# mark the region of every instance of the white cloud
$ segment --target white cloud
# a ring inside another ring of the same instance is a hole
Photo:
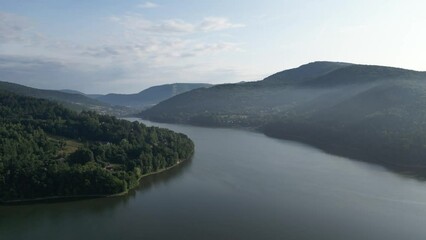
[[[154,33],[162,34],[181,33],[188,33],[194,31],[194,26],[191,24],[179,19],[170,19],[162,21],[156,22],[150,21],[139,15],[127,15],[120,17],[114,16],[110,18],[110,20],[119,24],[123,26],[125,29],[133,31],[144,31]]]
[[[194,25],[186,22],[182,20],[178,19],[169,19],[171,20],[167,20],[163,21],[159,26],[158,24],[159,29],[164,31],[167,32],[181,32],[186,33],[193,32],[194,30]]]
[[[31,20],[21,16],[0,12],[0,79],[42,88],[68,88],[82,90],[88,92],[108,92],[112,89],[124,92],[134,88],[140,90],[151,85],[174,81],[191,82],[210,81],[209,75],[214,75],[215,69],[228,69],[227,64],[220,62],[211,62],[210,57],[222,53],[238,51],[240,45],[223,40],[221,35],[214,35],[213,32],[243,26],[232,23],[225,18],[206,18],[199,21],[191,22],[180,19],[151,20],[136,14],[129,14],[107,18],[111,31],[106,35],[99,34],[98,41],[92,43],[76,40],[72,41],[58,37],[54,38],[47,34],[40,33]],[[222,75],[231,81],[234,76],[232,72],[227,72]],[[112,21],[117,25],[111,25]]]
[[[209,17],[205,18],[200,22],[196,23],[192,23],[185,21],[181,19],[169,19],[155,22],[147,19],[141,15],[128,14],[123,16],[114,16],[110,17],[111,21],[118,23],[123,26],[123,27],[133,31],[136,30],[145,31],[149,32],[162,34],[183,33],[208,32],[220,31],[235,28],[240,28],[245,26],[244,24],[234,23],[230,22],[227,18],[217,17]]]
[[[170,19],[154,21],[150,20],[139,14],[127,14],[122,16],[114,16],[109,19],[121,26],[123,33],[116,38],[126,39],[124,43],[113,45],[109,44],[100,47],[98,46],[88,49],[83,54],[93,57],[123,59],[121,60],[128,62],[133,60],[138,61],[149,61],[157,66],[162,65],[166,65],[172,62],[176,62],[177,58],[185,59],[212,55],[223,52],[238,51],[239,49],[238,44],[223,41],[214,36],[212,32],[233,28],[242,27],[245,25],[232,23],[227,18],[210,17],[194,23],[188,22],[181,19]],[[209,34],[209,41],[204,37],[204,35]]]
[[[239,49],[237,44],[224,42],[214,43],[204,43],[192,40],[178,39],[150,39],[133,44],[112,46],[112,45],[99,46],[87,48],[83,53],[84,55],[96,58],[104,59],[110,59],[113,61],[120,61],[121,63],[140,62],[146,62],[153,66],[163,66],[178,62],[177,59],[183,59],[204,56],[209,56],[223,52],[232,51],[238,51]]]
[[[212,17],[208,17],[203,20],[198,26],[199,29],[205,32],[217,31],[229,29],[234,28],[238,28],[243,27],[246,25],[232,23],[226,18]]]
[[[29,57],[5,55],[0,55],[0,77],[2,81],[6,81],[13,82],[33,87],[47,89],[61,89],[65,88],[74,89],[86,90],[90,92],[107,91],[103,86],[118,79],[125,77],[126,73],[121,69],[113,66],[103,67],[87,64],[81,65],[75,62],[45,57]]]
[[[146,2],[142,4],[139,4],[138,7],[141,8],[148,9],[155,8],[159,7],[159,5],[155,3],[151,2]]]
[[[176,66],[162,67],[151,66],[143,63],[132,65],[123,66],[119,64],[102,67],[95,65],[86,64],[82,67],[71,61],[64,61],[59,59],[39,57],[29,57],[7,56],[0,54],[0,78],[4,81],[13,82],[33,87],[45,89],[73,89],[82,91],[88,93],[102,93],[119,92],[128,93],[137,92],[154,85],[176,82],[194,82],[217,83],[217,81],[225,82],[246,80],[246,78],[233,68],[228,68],[198,64]]]
[[[219,43],[201,43],[197,44],[192,48],[190,52],[193,56],[208,55],[215,54],[220,52],[229,51],[235,51],[240,50],[237,45],[238,44],[233,43],[221,42]]]

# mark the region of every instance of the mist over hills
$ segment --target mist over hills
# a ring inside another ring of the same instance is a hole
[[[142,91],[138,93],[132,94],[118,94],[110,93],[112,94],[94,96],[92,97],[98,100],[112,105],[116,105],[129,107],[141,109],[145,108],[150,107],[160,102],[169,98],[188,91],[199,88],[204,88],[213,86],[209,84],[197,83],[175,83],[173,84],[168,84],[156,86],[151,87]]]
[[[426,171],[417,166],[426,166],[426,107],[426,73],[398,68],[330,62],[315,62],[274,74],[261,81],[219,85],[206,89],[197,89],[171,98],[141,113],[142,118],[158,121],[210,126],[255,128],[272,137],[302,141],[331,152],[367,161],[380,163],[418,175],[426,175]]]
[[[60,89],[59,91],[72,94],[78,94],[88,96],[88,95],[82,92],[76,90],[70,89]]]

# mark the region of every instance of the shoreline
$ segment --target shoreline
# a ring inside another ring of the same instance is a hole
[[[178,161],[175,165],[152,172],[143,175],[137,180],[138,184],[133,187],[126,190],[122,192],[113,194],[89,194],[83,195],[61,196],[56,196],[44,197],[28,199],[24,199],[5,201],[0,201],[0,205],[22,205],[29,204],[46,202],[53,203],[60,202],[61,200],[66,201],[77,200],[101,198],[107,198],[118,197],[127,195],[130,191],[135,189],[140,186],[142,179],[146,177],[162,173],[171,169],[191,159],[194,153],[193,151],[190,158],[184,160]]]
[[[350,146],[344,146],[337,144],[326,144],[298,135],[291,135],[281,136],[275,135],[263,130],[261,127],[247,127],[229,126],[207,125],[201,125],[186,123],[184,122],[174,123],[170,121],[159,121],[138,117],[134,117],[141,119],[157,123],[170,124],[177,124],[195,127],[220,128],[247,131],[253,132],[265,135],[265,136],[273,139],[289,141],[306,145],[317,149],[329,154],[336,156],[347,158],[354,161],[358,161],[383,167],[392,172],[401,176],[410,178],[422,181],[426,181],[426,165],[416,165],[406,164],[390,161],[385,161],[380,154],[370,154],[365,152],[358,148],[354,148]]]

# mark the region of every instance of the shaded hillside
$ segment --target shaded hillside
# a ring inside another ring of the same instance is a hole
[[[268,77],[261,81],[261,84],[293,84],[300,83],[304,81],[307,81],[345,67],[353,65],[349,63],[335,62],[329,62],[323,61],[321,62],[315,62],[306,64],[294,69],[286,70],[279,72]]]
[[[80,111],[83,110],[93,110],[103,114],[124,115],[130,112],[130,110],[125,108],[114,107],[108,104],[103,103],[99,101],[77,93],[70,93],[68,89],[67,92],[54,90],[46,90],[33,88],[13,83],[5,82],[0,82],[0,91],[4,91],[30,97],[45,99],[56,101],[61,103],[65,106],[74,110]]]
[[[301,66],[296,69],[287,70],[273,75],[262,81],[219,85],[206,89],[200,89],[185,93],[162,102],[154,107],[142,113],[142,116],[151,120],[225,126],[255,126],[260,125],[275,115],[291,110],[297,105],[307,102],[328,92],[328,90],[313,88],[307,88],[302,91],[298,90],[303,84],[320,76],[330,73],[331,69],[339,69],[351,65],[344,63],[317,62]]]
[[[130,107],[135,108],[143,109],[144,108],[150,107],[162,101],[174,96],[194,89],[210,87],[210,84],[188,83],[177,83],[173,84],[170,84],[151,87],[138,93],[134,94],[111,94],[96,96],[94,95],[93,97],[100,101],[113,105]]]
[[[212,126],[256,128],[273,137],[303,141],[331,152],[373,162],[378,162],[406,170],[419,175],[426,175],[419,166],[426,166],[426,109],[426,73],[390,67],[359,65],[342,63],[316,62],[275,74],[261,81],[246,83],[221,85],[210,88],[192,91],[167,100],[141,113],[141,117],[156,121],[173,122]]]
[[[423,169],[414,169],[420,166],[426,167],[426,109],[425,85],[393,83],[385,86],[381,85],[370,89],[351,98],[342,101],[330,107],[304,115],[300,114],[291,117],[281,116],[266,124],[261,129],[269,136],[294,140],[298,140],[309,143],[331,152],[369,161],[385,163],[397,168],[409,171],[415,170],[417,174],[424,175]]]
[[[255,127],[261,126],[269,118],[284,115],[302,115],[307,114],[331,107],[340,102],[351,98],[358,94],[378,86],[397,83],[410,84],[421,84],[426,75],[425,73],[401,69],[374,66],[356,65],[343,63],[315,62],[300,67],[275,74],[262,81],[233,84],[218,85],[207,89],[198,89],[172,98],[162,102],[154,107],[143,112],[141,116],[152,120],[188,123],[197,123],[197,119],[205,118],[216,122],[207,125],[231,126],[243,124]],[[252,122],[255,118],[260,118],[257,124]],[[310,74],[305,74],[305,70]]]
[[[424,79],[425,74],[415,71],[398,68],[378,66],[364,65],[352,65],[344,68],[341,68],[304,83],[304,86],[321,87],[327,88],[335,86],[350,85],[356,85],[375,82],[379,81],[402,80],[418,80]]]

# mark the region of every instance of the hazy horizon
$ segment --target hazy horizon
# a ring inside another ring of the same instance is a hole
[[[426,50],[423,26],[426,21],[422,11],[426,6],[423,1],[325,1],[283,1],[275,0],[261,3],[254,1],[171,1],[93,1],[87,2],[42,0],[23,3],[13,1],[0,1],[0,77],[2,81],[9,81],[37,88],[52,89],[71,89],[89,93],[136,93],[151,86],[181,82],[186,83],[209,83],[213,84],[260,80],[271,74],[315,61],[331,61],[390,66],[422,71],[426,69],[418,53]]]

